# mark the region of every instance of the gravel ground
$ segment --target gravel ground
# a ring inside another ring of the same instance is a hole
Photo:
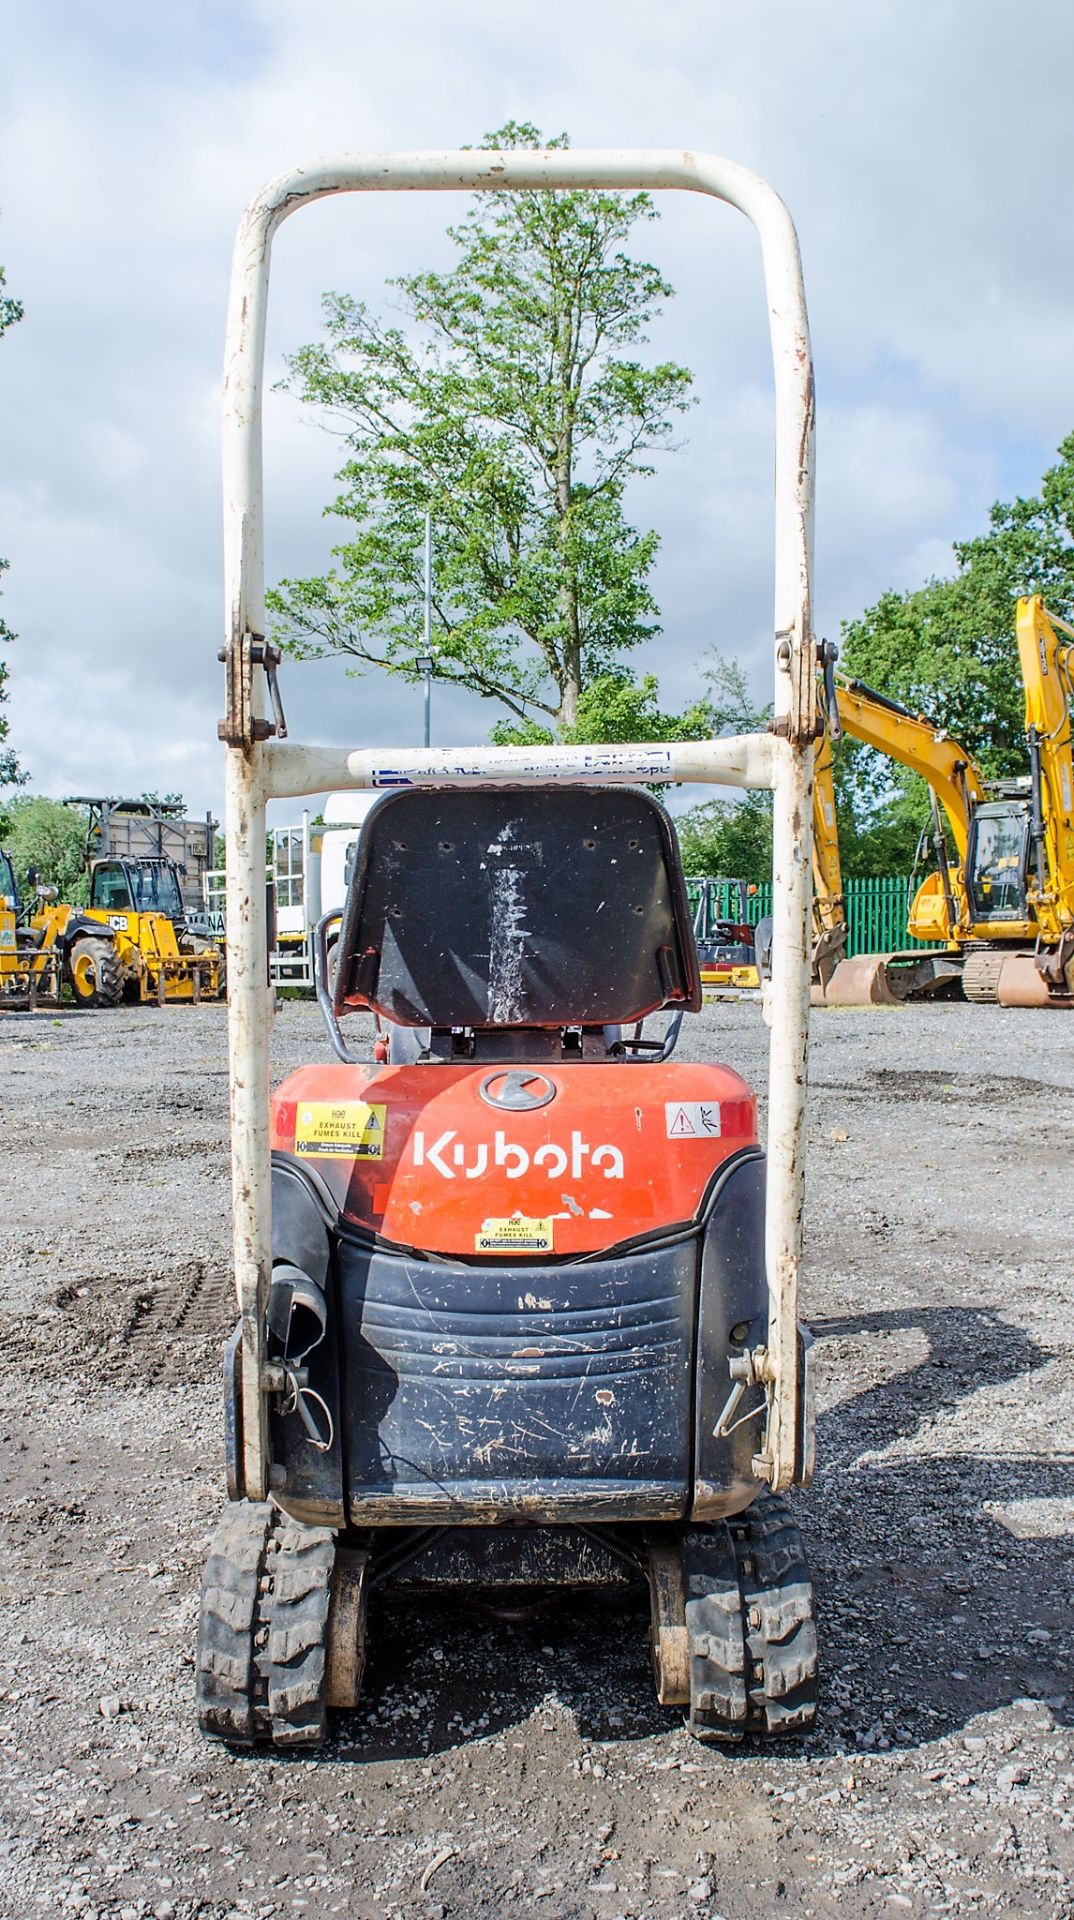
[[[818,1730],[804,1743],[731,1752],[697,1747],[650,1692],[644,1603],[561,1601],[526,1626],[505,1626],[461,1603],[399,1600],[373,1613],[366,1704],[316,1759],[237,1758],[202,1741],[193,1724],[191,1663],[201,1565],[223,1497],[218,1365],[228,1321],[225,1018],[220,1008],[4,1016],[0,1029],[9,1163],[0,1227],[0,1429],[6,1466],[0,1505],[0,1915],[122,1920],[351,1915],[360,1920],[590,1920],[947,1914],[1074,1915],[1074,1755],[1071,1608],[1074,1507],[1069,1166],[1074,1133],[1074,1029],[1056,1016],[956,1006],[814,1015],[806,1308],[819,1337],[819,1476],[797,1505],[817,1583],[825,1682]],[[708,1008],[683,1048],[763,1079],[766,1036],[753,1003]],[[273,1043],[278,1074],[327,1052],[314,1008],[284,1005]]]

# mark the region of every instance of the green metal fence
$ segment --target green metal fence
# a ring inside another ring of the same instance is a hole
[[[911,940],[907,932],[907,917],[910,877],[901,875],[848,879],[844,884],[848,933],[847,956],[932,944]],[[746,895],[746,918],[751,925],[771,913],[772,883],[764,883]],[[738,918],[738,902],[729,900],[725,909],[729,918]]]

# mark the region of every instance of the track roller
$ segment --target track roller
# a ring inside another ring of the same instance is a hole
[[[242,1747],[269,1741],[278,1747],[315,1746],[327,1736],[327,1707],[356,1705],[364,1650],[365,1554],[338,1554],[331,1530],[300,1525],[269,1504],[238,1501],[226,1511],[214,1539],[203,1582],[196,1659],[196,1692],[199,1723],[204,1733]]]
[[[723,1524],[685,1527],[681,1540],[681,1615],[677,1615],[675,1578],[666,1565],[667,1548],[650,1551],[653,1665],[662,1704],[689,1704],[688,1727],[697,1739],[708,1742],[807,1731],[816,1713],[817,1648],[810,1577],[799,1531],[784,1498],[763,1493],[747,1512]],[[680,1662],[681,1630],[685,1630],[685,1662]]]

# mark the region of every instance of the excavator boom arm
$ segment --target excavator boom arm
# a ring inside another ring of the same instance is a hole
[[[948,817],[960,864],[965,861],[972,808],[984,798],[985,790],[982,774],[966,749],[925,716],[913,713],[857,680],[835,676],[839,717],[843,731],[921,775],[934,791]]]
[[[1032,780],[1031,811],[1032,861],[1035,879],[1035,905],[1042,932],[1053,939],[1074,924],[1074,751],[1072,747],[1071,705],[1074,700],[1074,629],[1046,609],[1039,594],[1018,599],[1016,627],[1025,697],[1025,719]]]

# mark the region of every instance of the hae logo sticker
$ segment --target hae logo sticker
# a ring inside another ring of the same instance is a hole
[[[497,1130],[491,1146],[486,1142],[468,1144],[459,1140],[455,1129],[446,1130],[430,1143],[420,1128],[413,1135],[413,1166],[432,1168],[445,1179],[454,1179],[458,1173],[471,1180],[483,1177],[491,1169],[502,1171],[509,1180],[520,1178],[532,1168],[543,1171],[549,1179],[561,1179],[569,1169],[572,1180],[579,1180],[588,1168],[602,1171],[605,1179],[624,1179],[622,1151],[610,1143],[590,1147],[579,1130],[572,1131],[569,1147],[545,1142],[532,1153],[517,1142],[510,1142],[502,1130]]]
[[[296,1155],[375,1159],[383,1158],[387,1107],[383,1105],[372,1105],[362,1102],[330,1103],[300,1102],[296,1110],[295,1149]]]
[[[665,1102],[666,1135],[670,1139],[694,1139],[719,1137],[721,1133],[721,1110],[718,1102]]]
[[[554,1226],[551,1218],[533,1219],[518,1215],[505,1219],[485,1219],[481,1230],[475,1237],[475,1252],[516,1253],[520,1252],[549,1253],[554,1250]]]

